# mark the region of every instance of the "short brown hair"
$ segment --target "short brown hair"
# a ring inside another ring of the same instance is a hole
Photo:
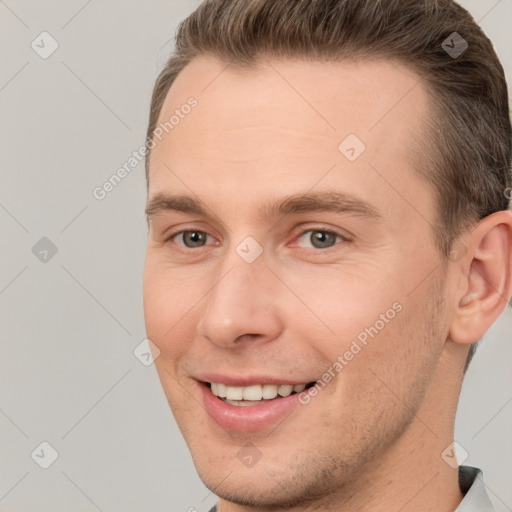
[[[490,41],[467,11],[452,0],[206,0],[181,23],[177,32],[175,50],[157,79],[152,96],[147,141],[151,142],[166,95],[177,76],[195,56],[210,55],[235,66],[248,68],[255,65],[261,57],[300,58],[312,60],[328,60],[386,58],[397,60],[413,69],[423,79],[432,100],[432,112],[420,141],[422,160],[417,166],[419,173],[432,185],[437,197],[437,221],[433,236],[443,255],[448,257],[455,239],[471,224],[497,211],[509,209],[508,191],[512,187],[511,163],[512,139],[507,86],[503,69]],[[447,51],[445,41],[454,46],[454,32],[463,49],[459,56]],[[149,184],[150,147],[146,155],[146,177]],[[473,343],[466,364],[467,368],[476,348]]]

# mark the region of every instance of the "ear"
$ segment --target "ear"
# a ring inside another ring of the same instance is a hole
[[[457,265],[462,277],[456,291],[455,299],[456,303],[450,327],[450,339],[455,342],[463,344],[471,344],[481,339],[487,331],[505,309],[512,294],[512,211],[499,211],[485,218],[461,241],[456,242],[460,250],[461,244],[466,250],[464,256],[457,261],[452,261],[452,265]]]

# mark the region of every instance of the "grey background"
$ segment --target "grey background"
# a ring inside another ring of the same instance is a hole
[[[1,119],[1,148],[0,219],[2,234],[0,289],[2,348],[0,360],[0,512],[121,512],[206,510],[217,501],[198,479],[189,454],[172,417],[153,366],[144,366],[132,353],[145,337],[142,307],[142,273],[146,240],[144,164],[140,163],[102,202],[94,198],[91,191],[105,182],[144,142],[150,96],[154,80],[170,49],[177,25],[200,1],[84,1],[0,0],[0,33],[2,53],[0,83]],[[457,418],[455,438],[470,455],[465,463],[481,467],[497,512],[512,511],[512,433],[512,309],[508,308],[481,345],[465,380]],[[512,84],[511,32],[512,0],[463,1],[494,42]],[[42,31],[48,31],[60,46],[48,59],[42,59],[30,46]],[[42,469],[30,455],[45,440],[60,454],[48,469]],[[45,236],[58,248],[42,262],[31,250]]]

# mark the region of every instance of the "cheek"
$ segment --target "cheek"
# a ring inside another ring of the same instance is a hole
[[[158,345],[171,325],[170,311],[173,309],[167,305],[171,304],[172,294],[168,294],[161,280],[157,279],[154,273],[146,270],[144,275],[143,292],[144,319],[148,338]]]
[[[332,350],[330,359],[334,362],[341,355],[342,368],[333,380],[334,385],[327,387],[321,392],[331,396],[329,402],[337,404],[324,416],[323,423],[334,428],[337,423],[345,422],[348,434],[360,439],[370,438],[378,432],[385,434],[409,419],[411,410],[418,408],[433,370],[434,355],[429,345],[430,334],[423,316],[410,304],[404,304],[402,310],[381,329],[375,328],[375,321],[370,321],[375,330],[366,327],[359,331],[365,334],[365,344],[350,335],[338,341],[337,350]]]
[[[417,403],[424,392],[433,374],[443,341],[442,329],[438,325],[438,310],[429,302],[433,298],[419,295],[413,299],[404,295],[394,304],[399,305],[400,311],[395,313],[393,318],[386,323],[374,322],[370,329],[364,328],[366,343],[358,356],[354,357],[354,364],[348,369],[352,376],[351,382],[354,394],[361,392],[361,387],[372,390],[373,399],[394,401],[397,396],[410,405]],[[372,398],[367,397],[371,403]]]
[[[363,277],[322,279],[322,294],[311,283],[306,287],[298,278],[295,282],[297,293],[321,321],[310,313],[304,314],[295,328],[303,334],[308,331],[309,340],[314,340],[315,347],[325,365],[324,371],[334,373],[334,386],[329,386],[325,392],[342,393],[345,405],[367,401],[375,404],[384,397],[388,397],[389,391],[379,379],[407,395],[407,385],[416,379],[415,374],[428,371],[436,351],[435,342],[441,338],[432,324],[436,322],[436,314],[429,303],[432,299],[430,290],[422,289],[411,295],[398,279],[393,280],[392,276],[384,274],[384,278]],[[379,389],[380,398],[368,391]],[[401,382],[395,382],[398,375],[404,376]],[[305,316],[314,320],[306,323]],[[304,328],[308,325],[316,327],[316,331],[312,328]]]
[[[367,331],[375,332],[375,323],[379,332],[387,329],[399,313],[395,310],[400,308],[400,298],[403,294],[392,284],[397,282],[390,274],[389,268],[367,266],[365,271],[355,268],[349,269],[339,266],[328,269],[315,269],[307,274],[290,273],[283,278],[295,293],[295,297],[290,297],[287,310],[290,317],[298,318],[304,333],[312,333],[312,338],[330,348],[329,353],[335,357],[343,353],[358,336],[363,340],[370,337]],[[384,314],[384,321],[380,318]],[[398,302],[397,306],[393,307]]]
[[[147,337],[161,350],[161,358],[166,359],[170,356],[177,357],[182,350],[179,340],[184,339],[183,330],[186,326],[197,298],[181,286],[177,285],[176,280],[172,278],[170,272],[163,271],[156,265],[151,266],[151,262],[147,262],[144,273],[143,288],[143,299],[145,326]]]

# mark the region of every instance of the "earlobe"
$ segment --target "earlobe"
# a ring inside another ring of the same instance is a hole
[[[450,339],[455,342],[463,344],[471,344],[482,338],[487,331],[500,315],[507,305],[512,293],[512,211],[501,211],[488,216],[479,223],[465,239],[465,243],[468,247],[467,256],[454,264],[458,265],[463,276],[458,294],[457,303],[450,327]]]

